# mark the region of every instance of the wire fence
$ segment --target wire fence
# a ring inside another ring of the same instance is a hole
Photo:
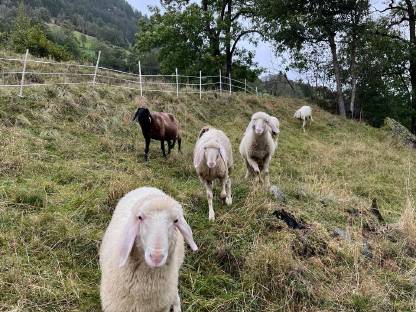
[[[257,87],[250,84],[246,81],[236,80],[229,76],[223,76],[220,69],[217,76],[203,76],[201,70],[198,75],[192,76],[179,74],[178,69],[172,75],[148,75],[142,74],[141,65],[139,61],[139,73],[133,73],[101,67],[100,64],[101,52],[100,50],[95,65],[87,65],[30,59],[28,49],[25,54],[20,58],[14,58],[0,57],[0,88],[17,88],[19,97],[23,97],[25,88],[56,85],[75,85],[79,84],[102,85],[110,85],[122,88],[138,90],[142,96],[149,92],[163,92],[175,94],[179,98],[179,94],[188,93],[199,94],[201,99],[204,94],[211,93],[226,93],[231,94],[237,92],[242,92],[258,96],[258,91]]]

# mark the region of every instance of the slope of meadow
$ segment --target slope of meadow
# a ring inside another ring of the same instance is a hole
[[[175,152],[166,162],[161,156],[158,143],[151,143],[150,163],[143,163],[143,139],[137,125],[130,121],[138,101],[136,92],[101,86],[89,87],[59,87],[28,90],[24,99],[17,98],[14,92],[0,90],[0,311],[99,311],[99,286],[98,250],[101,238],[119,198],[132,189],[147,185],[161,188],[182,203],[200,249],[197,253],[188,252],[181,274],[180,289],[184,311],[414,311],[416,307],[415,290],[416,229],[413,209],[415,155],[413,151],[394,142],[386,131],[333,116],[315,107],[314,123],[305,135],[300,129],[300,124],[292,118],[293,112],[303,101],[284,98],[258,98],[249,96],[205,95],[201,101],[197,95],[176,97],[165,94],[148,94],[147,101],[151,109],[176,113],[184,133],[184,155]],[[221,128],[229,135],[233,144],[236,165],[232,175],[234,204],[230,207],[221,206],[216,189],[215,205],[217,221],[209,224],[205,192],[196,176],[192,163],[193,146],[199,129],[206,123]],[[267,191],[244,180],[244,171],[238,152],[239,141],[252,113],[262,109],[279,117],[281,124],[279,147],[271,165],[271,181],[285,193],[286,202],[279,202]],[[307,230],[294,230],[271,214],[282,207],[310,225]],[[369,211],[373,197],[377,199],[388,226],[381,225]],[[337,228],[345,234],[345,239],[332,236]]]

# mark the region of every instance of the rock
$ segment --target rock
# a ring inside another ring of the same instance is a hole
[[[302,220],[297,220],[291,213],[287,212],[283,209],[279,209],[281,210],[277,210],[272,214],[275,216],[279,219],[285,222],[290,228],[295,229],[304,229],[308,227],[306,223]]]
[[[369,241],[364,240],[363,243],[362,255],[369,259],[372,259],[373,257],[373,255],[372,248],[368,242]]]
[[[397,121],[391,118],[387,117],[384,121],[384,127],[391,132],[393,137],[398,140],[402,142],[404,144],[413,148],[416,148],[416,136],[411,133],[407,128]]]
[[[272,185],[270,188],[270,191],[278,201],[285,202],[286,202],[286,199],[284,194],[276,185]]]
[[[382,216],[378,206],[377,200],[375,197],[372,202],[372,207],[371,205],[370,211],[377,217],[378,221],[382,224],[387,224]]]
[[[349,234],[345,231],[339,228],[336,228],[333,233],[333,237],[339,237],[344,240],[348,240],[349,241],[351,239]]]

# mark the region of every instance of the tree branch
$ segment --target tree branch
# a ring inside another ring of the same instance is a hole
[[[263,34],[258,30],[252,29],[250,30],[246,30],[241,32],[236,38],[234,42],[231,50],[231,54],[233,55],[235,51],[237,45],[240,40],[246,35],[253,33],[257,33],[263,36]]]

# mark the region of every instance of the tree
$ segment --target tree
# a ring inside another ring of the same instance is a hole
[[[368,28],[369,30],[362,39],[357,50],[357,70],[358,74],[357,93],[357,104],[363,112],[364,118],[374,126],[379,126],[383,125],[385,117],[389,116],[399,121],[406,126],[410,126],[409,105],[411,102],[410,81],[407,69],[408,65],[408,58],[406,44],[399,39],[393,38],[394,32],[389,36],[377,36],[373,34],[382,32],[385,27],[380,21],[371,23]]]
[[[31,25],[30,20],[26,14],[25,9],[23,2],[20,2],[17,16],[13,24],[13,27],[10,36],[10,45],[12,49],[18,53],[24,53],[29,45],[29,34]]]
[[[239,48],[242,38],[259,31],[255,28],[251,28],[249,22],[243,23],[243,19],[247,20],[254,17],[254,1],[230,0],[202,0],[200,4],[192,3],[185,0],[161,0],[166,11],[163,15],[156,9],[149,22],[141,24],[141,30],[137,35],[137,47],[139,52],[148,51],[155,48],[160,48],[160,61],[165,64],[174,62],[192,70],[196,67],[203,69],[208,67],[225,68],[225,75],[231,74],[234,65],[239,68],[244,67],[249,68],[253,63],[253,55],[247,51]],[[185,60],[192,65],[183,64]],[[162,69],[167,66],[161,64]]]
[[[407,34],[404,33],[394,34],[393,37],[403,42],[405,45],[407,53],[408,66],[407,71],[410,77],[411,91],[411,95],[410,114],[411,118],[410,127],[412,133],[416,134],[416,3],[411,0],[390,0],[387,8],[386,8],[381,12],[389,12],[388,16],[390,20],[383,32],[380,32],[379,34],[391,37],[390,29],[397,27],[399,27],[406,30]]]
[[[288,49],[292,51],[294,56],[298,57],[302,57],[303,49],[309,45],[318,49],[324,46],[329,49],[331,58],[332,70],[334,76],[337,95],[337,101],[338,111],[341,116],[346,116],[346,112],[343,92],[342,69],[339,56],[339,44],[343,42],[348,33],[348,27],[353,26],[354,31],[350,31],[350,35],[358,36],[358,24],[364,15],[364,11],[368,6],[368,1],[344,0],[332,0],[328,1],[312,0],[260,0],[259,7],[259,11],[260,21],[264,24],[263,29],[270,39],[274,41],[280,51]],[[356,43],[356,39],[350,41]],[[352,62],[352,68],[354,68],[354,62]]]

